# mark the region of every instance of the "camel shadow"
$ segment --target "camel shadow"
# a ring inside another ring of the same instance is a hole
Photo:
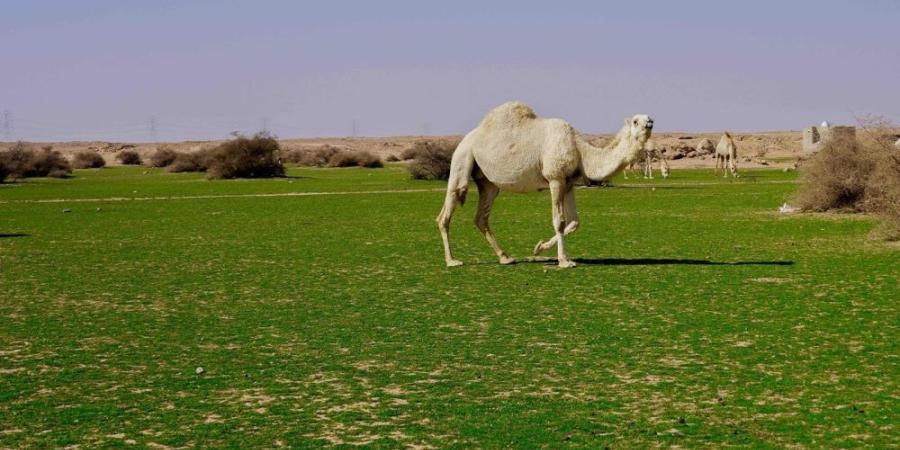
[[[634,265],[688,265],[711,266],[741,266],[750,265],[773,266],[791,266],[795,262],[788,260],[760,261],[716,261],[696,259],[651,258],[574,258],[574,261],[579,264],[590,265],[608,265],[612,266],[619,265],[623,266]]]
[[[24,233],[0,233],[0,238],[9,238],[24,237],[28,237],[31,235]]]
[[[671,265],[719,266],[791,266],[795,264],[793,260],[777,260],[767,261],[761,260],[739,261],[717,261],[701,259],[650,258],[573,258],[573,261],[580,265],[615,266]],[[529,257],[516,260],[516,264],[545,264],[552,265],[557,264],[556,258],[544,257]]]

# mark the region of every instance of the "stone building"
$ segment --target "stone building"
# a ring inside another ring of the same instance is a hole
[[[809,154],[817,152],[825,142],[833,138],[840,137],[847,137],[854,140],[856,133],[856,128],[852,126],[834,126],[830,125],[826,122],[819,126],[811,126],[803,130],[802,143],[802,149],[804,153]]]

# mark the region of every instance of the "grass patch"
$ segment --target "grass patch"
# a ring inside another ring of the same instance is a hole
[[[886,448],[897,446],[898,271],[896,249],[867,240],[875,220],[846,220],[834,215],[779,215],[773,211],[796,189],[795,173],[748,169],[756,182],[722,180],[707,171],[674,171],[668,180],[625,182],[617,178],[611,188],[579,189],[576,195],[583,226],[566,241],[569,253],[583,263],[573,271],[538,262],[500,266],[471,222],[475,203],[462,207],[452,230],[457,253],[468,265],[447,271],[434,221],[442,201],[444,182],[411,180],[400,166],[374,170],[290,168],[286,178],[206,181],[203,174],[130,167],[78,172],[69,180],[37,178],[0,186],[0,407],[0,447],[119,447],[133,441],[138,445],[233,447],[311,447],[356,444],[384,447],[427,445],[438,447],[724,447],[844,446]],[[525,257],[536,242],[551,235],[548,193],[500,195],[491,216],[494,233],[513,257]]]

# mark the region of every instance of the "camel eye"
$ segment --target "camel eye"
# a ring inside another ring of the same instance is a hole
[[[638,123],[638,121],[637,120],[633,120],[633,125],[637,125]]]

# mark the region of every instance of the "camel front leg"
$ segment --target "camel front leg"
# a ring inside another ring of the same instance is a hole
[[[574,187],[570,186],[566,194],[565,201],[565,217],[566,225],[563,235],[566,236],[578,229],[579,223],[579,218],[576,209],[574,195]],[[533,253],[536,256],[556,245],[558,239],[556,235],[555,235],[546,241],[540,240],[534,248]]]
[[[567,268],[577,266],[574,262],[569,259],[566,253],[564,242],[564,234],[566,226],[565,211],[565,203],[567,187],[563,181],[551,181],[550,186],[552,207],[553,223],[558,254],[558,264],[560,268]]]
[[[486,179],[481,178],[475,180],[479,191],[479,201],[475,219],[475,225],[484,236],[499,259],[500,263],[505,265],[515,263],[515,260],[508,255],[499,245],[489,226],[489,217],[493,203],[500,191],[498,187]]]

